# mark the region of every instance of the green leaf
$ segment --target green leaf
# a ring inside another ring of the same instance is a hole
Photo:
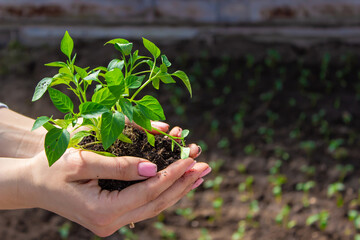
[[[147,140],[149,144],[153,147],[155,147],[155,139],[154,135],[151,134],[146,131],[145,132],[147,136]]]
[[[120,84],[118,85],[112,85],[108,87],[111,93],[118,99],[120,96],[127,95],[126,93],[125,95],[126,88],[125,90],[125,86],[124,84]]]
[[[38,117],[35,121],[31,130],[32,131],[33,131],[38,128],[42,126],[46,123],[50,121],[48,120],[52,119],[46,116],[40,116],[42,117]]]
[[[312,215],[308,217],[306,221],[306,225],[311,225],[317,221],[319,220],[319,214],[314,214],[316,215]]]
[[[161,59],[163,64],[165,64],[166,67],[170,67],[171,65],[171,63],[166,56],[167,55],[161,55]]]
[[[100,72],[100,70],[96,70],[98,71],[93,72],[84,78],[82,79],[89,81],[98,81],[98,76]]]
[[[157,99],[149,95],[145,95],[141,100],[136,101],[136,103],[139,107],[140,110],[148,119],[156,121],[159,120],[164,120],[166,119],[162,108],[160,104]]]
[[[155,59],[159,57],[161,53],[160,49],[153,43],[150,41],[144,38],[143,39],[143,43],[146,49],[153,55]]]
[[[114,59],[108,64],[107,69],[109,71],[110,71],[116,68],[120,68],[118,69],[122,70],[124,66],[124,60],[116,59]]]
[[[79,108],[80,112],[80,115],[84,118],[96,118],[102,115],[103,113],[108,112],[109,112],[108,108],[103,105],[97,103],[91,102],[86,102],[81,104],[80,104]]]
[[[105,75],[105,79],[108,85],[118,85],[123,83],[123,81],[124,77],[122,72],[119,68],[115,68],[110,71],[108,71]]]
[[[74,147],[80,143],[83,138],[87,136],[89,136],[92,134],[88,131],[80,131],[78,132],[77,132],[71,137],[69,145],[69,149],[70,147]]]
[[[133,120],[133,106],[129,100],[125,98],[120,98],[119,100],[119,104],[123,113],[127,116],[130,122],[134,121]]]
[[[50,84],[52,83],[53,79],[51,78],[43,78],[37,85],[35,89],[35,90],[34,94],[32,98],[32,102],[36,101],[42,97],[43,95],[47,90]]]
[[[160,67],[160,68],[161,73],[165,73],[169,70],[168,69],[165,64],[161,64]]]
[[[82,68],[77,66],[74,66],[76,71],[80,76],[83,80],[85,78],[89,75],[88,74],[85,69]]]
[[[60,68],[64,67],[68,67],[66,63],[64,62],[58,61],[54,61],[56,62],[53,62],[45,64],[45,66],[56,67],[62,67]]]
[[[105,43],[104,45],[111,44],[117,44],[115,43],[124,44],[129,43],[129,41],[125,39],[119,38],[115,39],[113,39]]]
[[[69,31],[66,31],[64,37],[62,39],[60,49],[61,47],[61,51],[69,58],[70,61],[74,45],[73,41],[68,32]]]
[[[184,129],[181,134],[181,137],[184,138],[185,138],[189,135],[190,131],[188,129]]]
[[[166,73],[159,73],[158,76],[163,83],[168,84],[172,83],[176,83],[176,81],[172,78],[170,74]]]
[[[188,77],[185,72],[179,70],[175,72],[172,75],[177,77],[181,79],[187,88],[189,92],[191,97],[192,97],[192,91],[190,81]]]
[[[133,109],[133,118],[135,123],[147,130],[151,130],[152,128],[150,119],[143,115],[138,106],[135,106]]]
[[[119,43],[115,43],[115,45],[114,45],[117,50],[121,52],[126,56],[130,54],[133,46],[133,43],[124,43],[126,44]]]
[[[63,155],[67,148],[69,144],[70,140],[70,136],[69,132],[65,129],[53,128],[46,134],[45,141],[45,152],[48,160],[49,166],[51,166]]]
[[[189,157],[190,153],[190,148],[188,147],[181,147],[181,159],[185,159]]]
[[[103,146],[105,150],[109,148],[116,140],[118,137],[122,132],[125,126],[125,118],[124,114],[121,113],[116,111],[117,112],[113,113],[106,112],[102,114],[101,127],[100,131],[101,133]]]
[[[157,77],[153,79],[152,82],[153,87],[157,90],[159,90],[160,83],[160,79]]]
[[[74,105],[69,97],[60,91],[53,88],[48,88],[48,91],[51,99],[56,108],[63,113],[73,112]]]
[[[110,88],[106,87],[95,92],[93,96],[92,97],[92,101],[103,105],[108,107],[109,108],[110,108],[115,105],[115,104],[118,99],[119,98],[115,97],[109,89]]]
[[[126,85],[129,89],[135,89],[140,87],[145,77],[145,75],[139,76],[129,75],[131,76],[126,77],[125,81]]]
[[[125,135],[121,133],[118,137],[119,140],[126,143],[132,144],[133,143],[131,139],[130,139]]]

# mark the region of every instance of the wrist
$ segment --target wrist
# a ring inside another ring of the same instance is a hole
[[[0,209],[14,209],[29,208],[36,207],[33,200],[34,190],[32,183],[31,168],[31,163],[30,159],[12,158],[0,158],[0,187],[1,191],[0,198]]]

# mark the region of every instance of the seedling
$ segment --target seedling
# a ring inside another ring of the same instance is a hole
[[[336,182],[336,183],[331,184],[328,186],[327,195],[330,198],[334,196],[336,196],[336,200],[337,204],[338,207],[342,207],[344,202],[343,197],[341,193],[341,191],[343,191],[345,190],[345,186],[344,184],[340,182]]]
[[[299,183],[296,185],[296,189],[299,191],[303,191],[303,195],[302,200],[304,208],[305,207],[309,207],[310,204],[309,199],[309,191],[313,188],[315,187],[316,183],[313,181],[309,181],[304,183]]]
[[[234,233],[233,234],[231,240],[242,240],[245,235],[246,229],[246,222],[244,221],[240,221],[238,224],[238,228],[236,232]]]
[[[140,237],[136,234],[129,228],[125,226],[126,227],[123,227],[118,230],[119,234],[123,235],[124,236],[124,240],[138,240],[139,238]]]
[[[123,39],[115,39],[108,41],[105,45],[113,45],[119,52],[122,59],[114,59],[105,67],[97,67],[91,70],[75,65],[76,56],[73,52],[74,43],[67,31],[61,42],[61,50],[67,57],[66,62],[56,61],[45,65],[59,68],[59,72],[55,76],[42,79],[37,86],[32,100],[37,102],[47,91],[53,103],[58,110],[67,115],[62,119],[55,119],[45,116],[37,118],[33,126],[33,130],[43,126],[48,130],[45,139],[45,151],[50,166],[60,158],[69,147],[84,148],[78,144],[86,136],[94,136],[97,141],[91,144],[101,143],[106,151],[117,139],[127,142],[130,140],[122,133],[125,126],[125,117],[147,130],[153,130],[149,121],[166,120],[162,107],[156,98],[150,95],[139,98],[139,93],[147,86],[151,84],[155,89],[159,89],[160,83],[170,84],[175,82],[174,77],[181,79],[191,96],[192,92],[189,79],[183,71],[167,72],[171,64],[165,55],[161,55],[160,49],[152,42],[143,37],[143,45],[151,53],[151,57],[141,56],[138,51],[133,51],[133,43]],[[173,137],[164,132],[157,130],[171,139],[173,146],[178,145],[181,150],[181,157],[186,158],[189,154],[189,149],[184,144],[184,138],[189,132],[183,130],[184,134],[180,137]],[[77,112],[70,97],[53,87],[63,85],[76,96],[80,104]],[[154,147],[155,137],[146,132],[150,144]],[[95,92],[91,95],[89,88],[95,84]],[[138,70],[140,66],[148,66],[147,70]],[[87,130],[77,130],[82,126],[87,127]]]
[[[260,210],[259,204],[257,200],[254,200],[250,202],[249,207],[250,208],[246,217],[247,221],[248,222],[252,224],[253,225],[257,225],[255,221],[254,222],[255,215],[256,217]]]
[[[291,207],[289,205],[285,205],[277,215],[275,218],[276,223],[280,225],[289,229],[295,227],[296,223],[296,221],[292,220],[289,221],[289,216],[291,211]]]
[[[195,219],[196,217],[196,215],[194,213],[192,208],[187,208],[181,209],[183,208],[179,208],[175,210],[176,214],[177,214],[184,217],[186,220],[191,221]]]
[[[302,165],[300,169],[301,171],[301,172],[305,173],[308,177],[312,177],[314,176],[316,172],[316,168],[313,166],[306,165]]]
[[[324,210],[319,213],[309,216],[306,221],[306,224],[309,226],[315,223],[317,223],[320,230],[324,231],[326,228],[328,224],[328,220],[330,216],[329,212],[325,210]]]
[[[354,166],[350,164],[344,165],[338,164],[336,167],[336,169],[339,173],[339,182],[344,182],[345,177],[350,173],[353,172],[354,168]]]
[[[282,194],[282,185],[286,183],[287,181],[287,180],[286,176],[282,175],[279,175],[275,176],[271,175],[269,178],[270,183],[272,184],[273,188],[272,190],[273,194],[278,202],[281,202]]]
[[[172,230],[168,228],[163,224],[165,223],[159,222],[155,222],[154,225],[155,228],[160,231],[160,236],[165,240],[172,240],[176,239],[176,233]]]
[[[214,199],[212,203],[213,208],[215,212],[214,220],[218,220],[217,219],[221,218],[222,213],[222,209],[224,200],[222,197],[218,197]]]
[[[350,210],[348,213],[348,219],[352,222],[353,222],[356,229],[359,230],[360,230],[360,213],[359,215],[358,211],[354,210]]]
[[[69,238],[71,226],[71,222],[65,222],[63,225],[62,224],[58,230],[59,233],[62,240],[67,240]]]
[[[211,167],[214,174],[217,175],[217,172],[218,174],[220,170],[223,166],[225,162],[223,159],[218,159],[216,160],[212,160],[209,162],[209,166]]]
[[[212,238],[207,229],[206,228],[202,228],[201,231],[200,237],[196,240],[212,240]]]
[[[205,181],[204,186],[206,188],[212,188],[215,192],[219,192],[221,184],[223,180],[223,177],[219,175],[215,177],[216,178],[212,180],[212,179]]]
[[[316,143],[314,141],[310,140],[306,141],[304,141],[300,142],[299,147],[305,151],[308,156],[310,156],[316,148]]]
[[[280,160],[276,160],[274,165],[271,167],[269,171],[271,175],[274,175],[279,173],[280,171],[280,169],[282,165],[282,161]]]
[[[253,196],[253,189],[254,177],[252,176],[248,176],[245,180],[245,181],[239,184],[238,187],[238,191],[241,193],[246,193],[242,195],[241,196],[241,201],[244,202],[246,201]]]

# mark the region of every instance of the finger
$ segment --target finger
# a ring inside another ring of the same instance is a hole
[[[205,163],[197,163],[193,168],[193,170],[185,174],[180,178],[172,185],[161,194],[157,198],[150,202],[121,216],[113,223],[112,227],[116,229],[116,227],[125,225],[131,222],[138,222],[150,218],[154,217],[167,208],[173,205],[186,195],[189,191],[195,187],[199,186],[203,179],[199,178],[203,172],[208,169],[208,165]]]
[[[119,192],[116,199],[113,199],[113,205],[112,209],[117,212],[119,216],[124,213],[137,208],[157,198],[163,192],[176,182],[187,170],[189,166],[193,164],[194,160],[190,158],[176,161],[170,165],[165,169],[157,173],[157,175],[143,182],[135,184]]]
[[[169,135],[173,136],[174,137],[181,137],[182,129],[180,127],[176,126],[177,127],[172,128],[169,133]]]
[[[63,156],[64,160],[68,162],[67,166],[72,174],[69,174],[69,181],[76,181],[86,179],[105,179],[124,180],[128,181],[133,180],[142,180],[156,175],[157,171],[157,166],[145,159],[134,157],[106,157],[87,151],[71,151]]]
[[[195,144],[190,144],[188,147],[190,148],[190,152],[189,156],[192,158],[196,158],[201,155],[202,150],[200,146]]]
[[[149,133],[154,134],[159,134],[159,132],[155,130],[157,129],[163,132],[168,132],[169,128],[169,125],[166,123],[158,121],[151,121],[151,124],[152,128],[156,128],[151,130],[147,130]],[[134,127],[138,129],[144,130],[143,128],[134,122],[135,121],[130,122],[130,121],[125,115],[125,123]]]

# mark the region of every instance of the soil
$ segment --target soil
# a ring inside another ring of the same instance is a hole
[[[193,49],[187,49],[187,42],[174,46],[161,46],[162,52],[190,53],[194,52],[196,56],[185,54],[176,55],[173,66],[178,66],[190,75],[193,86],[193,98],[189,100],[185,90],[174,86],[161,87],[158,97],[164,108],[168,123],[190,129],[192,133],[188,141],[202,144],[203,154],[196,160],[209,162],[214,169],[203,185],[159,216],[136,224],[136,228],[127,233],[128,237],[118,232],[106,239],[139,239],[143,240],[166,239],[192,240],[205,239],[221,240],[231,239],[234,233],[238,233],[240,237],[232,239],[282,240],[343,240],[352,239],[360,232],[349,219],[348,213],[351,209],[360,212],[359,186],[360,166],[360,86],[359,69],[360,45],[349,46],[333,42],[317,45],[307,49],[294,48],[290,46],[253,46],[246,55],[236,56],[232,50],[229,55],[213,56],[208,52],[216,52],[214,47],[210,51],[205,44]],[[35,103],[30,102],[34,88],[41,78],[54,74],[53,70],[43,67],[43,63],[59,60],[59,56],[54,56],[57,48],[46,47],[34,49],[16,45],[12,45],[1,50],[0,72],[1,76],[0,101],[5,102],[14,110],[32,117],[47,115],[62,116],[54,108],[47,97]],[[42,239],[60,240],[97,239],[91,232],[55,214],[39,209],[0,211],[0,235],[3,240]],[[79,66],[106,66],[112,53],[92,50],[98,48],[103,43],[76,44]],[[305,223],[308,217],[324,210],[330,212],[327,227],[322,231],[316,223],[310,226]],[[343,198],[343,206],[338,206],[336,196],[328,196],[328,186],[342,180],[344,188],[340,193]],[[313,181],[317,184],[309,192],[309,206],[303,206],[303,192],[296,189],[296,184]],[[274,197],[271,176],[285,176],[287,181],[281,186],[282,197]],[[290,208],[289,214],[282,223],[277,223],[275,218],[287,204]],[[239,184],[245,183],[248,177],[253,177],[254,183],[244,191],[239,191]],[[352,165],[354,170],[343,175],[338,167]],[[61,237],[59,230],[64,230],[65,223],[70,223],[67,238]],[[297,223],[290,229],[287,223],[292,220]],[[342,140],[338,147],[331,147],[338,139]],[[326,67],[326,53],[331,56]],[[168,59],[174,59],[175,55],[168,54]],[[227,44],[219,46],[231,49]],[[158,223],[164,223],[163,229]]]
[[[155,135],[155,147],[153,147],[148,143],[146,134],[138,129],[127,125],[123,132],[133,143],[128,143],[118,140],[106,150],[105,150],[101,144],[91,144],[97,140],[92,136],[85,137],[79,144],[80,145],[90,144],[85,149],[103,152],[108,152],[116,156],[131,156],[146,159],[156,164],[159,172],[180,158],[180,149],[176,144],[172,151],[172,141],[161,135]],[[112,191],[116,190],[120,191],[125,188],[141,181],[126,181],[103,179],[99,179],[99,185],[102,190]]]

